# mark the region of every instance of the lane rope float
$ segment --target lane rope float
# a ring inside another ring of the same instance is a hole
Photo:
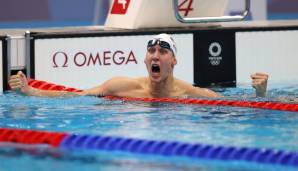
[[[154,102],[174,103],[183,104],[200,105],[221,106],[242,107],[255,108],[273,110],[289,111],[294,112],[298,112],[298,104],[287,103],[273,102],[264,102],[252,101],[236,100],[232,100],[210,99],[206,99],[184,98],[131,98],[123,97],[107,96],[104,98],[111,100],[133,101]],[[79,92],[83,90],[81,90],[73,88],[69,88],[64,86],[50,83],[43,81],[36,80],[30,79],[28,83],[31,86],[38,89],[47,90],[67,91],[72,92]]]
[[[43,131],[19,129],[4,128],[0,128],[0,142],[6,142],[31,145],[48,145],[54,148],[57,148],[71,150],[90,150],[97,151],[95,150],[114,151],[127,152],[135,154],[144,154],[157,155],[167,157],[186,157],[194,159],[219,160],[224,161],[239,161],[252,162],[262,164],[280,165],[287,166],[298,167],[298,152],[286,152],[281,150],[265,149],[244,147],[222,146],[203,144],[194,144],[175,141],[161,141],[119,137],[92,135],[81,135],[66,133],[62,133]]]

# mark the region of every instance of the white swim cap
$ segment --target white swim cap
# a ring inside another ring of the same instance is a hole
[[[173,54],[176,58],[177,54],[177,52],[176,43],[175,43],[173,38],[168,34],[162,33],[163,34],[159,34],[155,36],[151,39],[150,39],[148,43],[147,48],[154,46],[157,44],[158,44],[163,48],[165,48],[171,50]]]

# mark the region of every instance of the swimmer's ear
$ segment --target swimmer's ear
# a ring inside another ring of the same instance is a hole
[[[177,63],[177,61],[175,57],[173,58],[172,67],[174,67]]]
[[[147,54],[144,59],[144,63],[147,64],[146,61],[147,63]]]

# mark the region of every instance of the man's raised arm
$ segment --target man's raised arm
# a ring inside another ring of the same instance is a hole
[[[63,91],[47,90],[43,90],[37,89],[28,85],[28,81],[25,74],[23,72],[19,71],[16,75],[12,75],[10,78],[8,82],[12,90],[21,92],[22,93],[30,96],[53,97],[64,97],[77,96],[88,95],[85,91],[79,92],[71,92]]]

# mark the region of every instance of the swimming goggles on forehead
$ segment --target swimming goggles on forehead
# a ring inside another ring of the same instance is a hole
[[[164,48],[169,50],[172,51],[170,44],[168,42],[158,39],[151,39],[153,40],[149,40],[147,45],[147,49],[154,46],[158,44],[161,48]]]

